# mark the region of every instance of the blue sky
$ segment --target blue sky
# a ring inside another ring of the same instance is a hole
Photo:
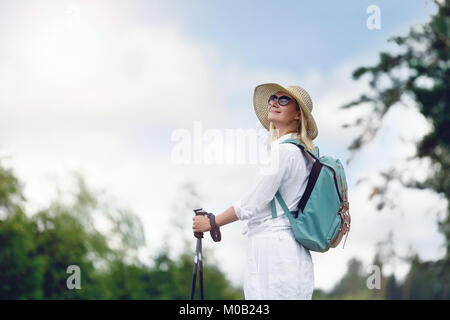
[[[255,129],[257,121],[253,111],[252,98],[254,86],[266,82],[303,85],[310,93],[314,104],[313,114],[319,127],[319,135],[315,142],[322,152],[345,160],[349,154],[346,149],[357,132],[340,126],[356,118],[360,110],[341,111],[339,106],[356,98],[368,88],[365,81],[352,81],[350,74],[356,67],[376,63],[379,51],[395,50],[395,46],[386,42],[387,37],[406,33],[411,25],[425,22],[434,8],[429,1],[232,1],[4,1],[0,2],[0,110],[4,116],[0,118],[0,153],[24,183],[31,210],[36,210],[46,205],[55,194],[55,181],[71,191],[70,170],[78,170],[85,174],[88,184],[108,191],[122,201],[142,218],[150,252],[155,252],[165,244],[171,217],[178,215],[186,224],[185,237],[190,237],[191,212],[172,211],[180,186],[186,181],[194,181],[202,199],[201,206],[218,214],[246,192],[258,169],[252,164],[216,165],[197,164],[177,165],[170,159],[175,143],[170,139],[176,130],[182,129],[192,132],[195,121],[201,121],[205,130],[212,129],[224,135],[226,129]],[[411,245],[426,259],[437,259],[442,252],[442,239],[437,232],[434,218],[426,215],[442,203],[434,195],[409,193],[398,188],[407,218],[400,213],[378,213],[366,202],[369,186],[354,187],[355,181],[364,176],[376,176],[377,171],[414,153],[413,145],[401,143],[399,136],[418,139],[427,129],[427,122],[411,108],[407,110],[398,107],[388,114],[379,136],[356,157],[347,171],[349,183],[354,225],[344,252],[340,249],[323,255],[314,256],[317,288],[329,289],[344,272],[349,258],[356,256],[369,264],[376,244],[393,229],[399,252],[405,253]],[[221,266],[234,283],[242,285],[245,237],[240,234],[241,224],[228,225],[220,247],[207,243],[222,262]],[[366,26],[368,5],[378,5],[381,11],[381,30],[369,30]],[[180,242],[173,238],[169,242],[175,252],[180,249]],[[226,149],[229,154],[237,154],[238,150]]]
[[[202,1],[164,1],[163,4],[143,5],[145,9],[140,12],[140,18],[144,24],[149,19],[164,22],[175,20],[180,24],[184,32],[194,39],[213,45],[230,60],[237,61],[251,67],[279,68],[300,73],[305,72],[312,68],[325,72],[330,71],[337,63],[348,59],[351,54],[377,51],[384,46],[386,38],[401,31],[406,31],[408,26],[416,22],[423,22],[426,18],[427,9],[425,1],[409,1],[407,5],[402,1],[369,1],[353,0],[342,2],[334,1]],[[381,30],[370,30],[366,28],[366,8],[372,4],[379,5],[381,12],[382,26]]]

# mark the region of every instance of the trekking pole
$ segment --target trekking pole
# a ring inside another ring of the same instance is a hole
[[[202,244],[203,232],[194,232],[194,236],[197,238],[196,251],[196,255],[194,261],[193,276],[191,289],[190,300],[194,300],[196,282],[197,276],[197,269],[199,269],[200,294],[200,299],[204,300],[203,270],[202,253]],[[194,209],[195,216],[200,215],[207,216],[210,220],[211,225],[212,227],[210,232],[213,240],[217,242],[221,240],[220,228],[216,226],[215,222],[215,218],[212,213],[208,213],[201,208],[199,209]]]
[[[194,235],[197,239],[196,251],[196,255],[194,259],[194,263],[193,276],[191,290],[190,300],[194,299],[195,290],[197,274],[197,269],[199,269],[200,283],[200,299],[202,300],[204,299],[203,280],[203,274],[202,251],[202,244],[203,232],[194,232]],[[206,212],[201,208],[199,209],[194,209],[195,215],[206,215]]]

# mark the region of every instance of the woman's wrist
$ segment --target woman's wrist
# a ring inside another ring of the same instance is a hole
[[[230,206],[230,207],[220,214],[215,217],[215,222],[218,228],[219,227],[238,220],[238,218],[234,210],[233,206]]]
[[[208,216],[208,217],[210,221],[210,226],[211,230],[214,230],[219,228],[219,225],[218,227],[215,221],[215,215],[211,213]]]

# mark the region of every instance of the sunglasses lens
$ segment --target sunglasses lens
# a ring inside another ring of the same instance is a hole
[[[282,97],[278,98],[278,103],[283,106],[287,105],[291,99],[287,96],[280,96]]]
[[[273,95],[269,98],[268,103],[270,104],[274,102],[274,100],[278,99],[277,98],[277,96],[275,95]]]
[[[268,103],[269,105],[273,103],[276,100],[278,100],[278,104],[282,106],[284,106],[288,104],[290,102],[291,98],[287,96],[276,97],[278,96],[275,95],[273,95],[269,98]]]

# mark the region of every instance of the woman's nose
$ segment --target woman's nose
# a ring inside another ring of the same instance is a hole
[[[278,100],[274,100],[270,105],[272,107],[280,108],[278,107],[280,107],[278,103]]]

